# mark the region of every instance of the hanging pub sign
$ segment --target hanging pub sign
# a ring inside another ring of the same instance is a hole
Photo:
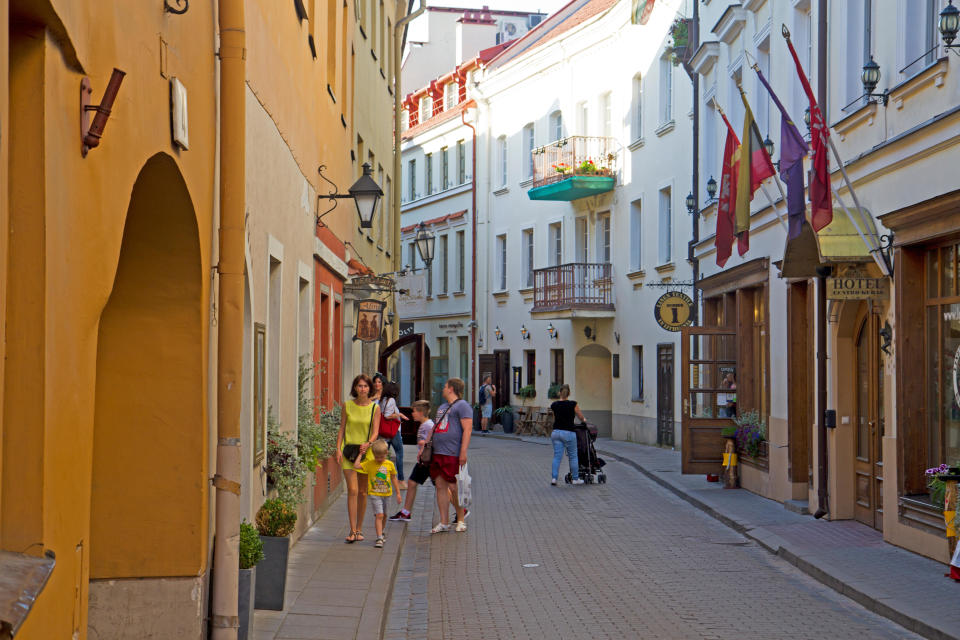
[[[357,317],[356,332],[353,339],[365,342],[374,342],[380,340],[383,316],[383,312],[386,305],[384,301],[370,299],[368,300],[361,300],[356,302],[357,312]]]
[[[827,287],[826,298],[833,300],[889,300],[889,280],[885,278],[875,278],[856,275],[848,275],[843,277],[833,277],[827,279]]]
[[[693,303],[690,297],[680,291],[670,291],[661,296],[656,302],[654,313],[656,321],[663,329],[674,332],[679,331],[683,327],[691,324]]]

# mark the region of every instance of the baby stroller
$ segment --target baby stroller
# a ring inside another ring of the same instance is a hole
[[[601,469],[605,466],[606,462],[598,457],[595,449],[594,443],[598,436],[598,430],[595,424],[585,423],[574,426],[577,439],[577,449],[579,473],[579,478],[588,484],[595,483],[606,484],[606,475]],[[571,473],[567,473],[564,481],[569,485],[572,481]]]

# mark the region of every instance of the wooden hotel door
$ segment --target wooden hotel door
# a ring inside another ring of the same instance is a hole
[[[882,448],[883,426],[883,384],[881,355],[879,347],[879,318],[873,314],[867,314],[862,322],[855,341],[856,361],[856,419],[854,437],[854,519],[877,529],[882,529],[882,493],[883,471]]]

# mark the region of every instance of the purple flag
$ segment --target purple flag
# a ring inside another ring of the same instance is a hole
[[[786,186],[789,229],[788,237],[793,240],[800,234],[805,217],[805,200],[803,174],[803,158],[808,154],[808,146],[760,70],[755,66],[754,68],[761,82],[767,90],[781,114],[780,166],[779,173]]]

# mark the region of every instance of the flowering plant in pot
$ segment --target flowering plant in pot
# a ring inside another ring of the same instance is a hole
[[[592,159],[588,159],[581,162],[578,166],[578,173],[583,174],[593,174],[597,172],[597,167]]]
[[[737,426],[735,434],[738,451],[753,458],[759,457],[762,452],[762,445],[767,439],[767,426],[756,410],[750,410],[742,413],[733,419]]]
[[[571,171],[571,167],[567,164],[563,162],[560,162],[552,165],[553,170],[557,173],[564,175]]]
[[[289,536],[294,531],[297,519],[297,511],[278,497],[264,501],[256,516],[256,525],[262,542],[265,557],[260,566],[260,570],[255,590],[255,607],[261,609],[283,610],[283,606],[289,550]]]

